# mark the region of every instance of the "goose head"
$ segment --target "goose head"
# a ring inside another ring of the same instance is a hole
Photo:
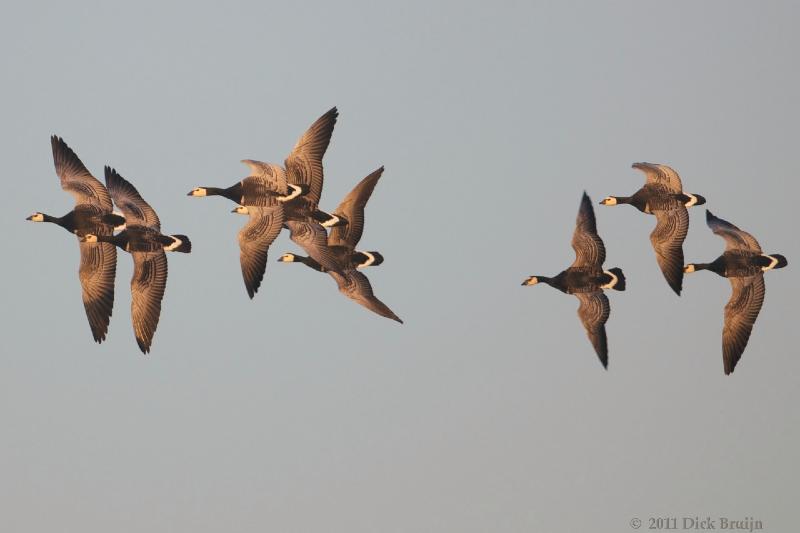
[[[27,220],[35,222],[44,222],[45,220],[45,215],[40,212],[36,212],[34,213],[25,219]]]
[[[619,203],[617,197],[612,196],[608,196],[599,202],[601,203],[599,204],[604,205],[613,206],[618,204]]]
[[[193,189],[186,195],[190,196],[203,197],[208,195],[208,191],[207,188],[203,187],[198,187]]]

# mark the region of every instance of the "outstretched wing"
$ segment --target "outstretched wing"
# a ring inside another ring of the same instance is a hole
[[[316,208],[320,200],[323,184],[323,174],[322,159],[328,147],[338,115],[336,106],[316,120],[300,138],[285,162],[289,182],[295,184],[307,184],[311,190],[303,197]]]
[[[364,208],[385,168],[381,166],[359,182],[337,207],[333,214],[343,216],[347,221],[347,225],[331,227],[328,243],[332,246],[344,246],[352,250],[358,243],[362,235],[364,224]]]
[[[160,231],[160,221],[158,216],[152,207],[146,202],[143,199],[134,186],[117,173],[115,169],[105,166],[105,178],[108,189],[114,202],[124,215],[128,225],[141,225],[155,229]]]
[[[329,273],[336,281],[341,293],[362,306],[380,315],[402,323],[404,322],[387,306],[376,297],[374,295],[372,288],[368,279],[363,273],[355,270],[347,270],[343,275],[333,272]]]
[[[726,242],[726,250],[746,250],[758,253],[762,253],[761,247],[757,241],[753,236],[730,223],[713,215],[709,210],[706,210],[706,220],[707,224],[713,233],[723,238]]]
[[[134,270],[131,282],[132,301],[131,305],[132,323],[137,343],[144,354],[149,352],[151,343],[159,321],[162,301],[166,285],[168,271],[166,255],[162,249],[154,252],[133,252]]]
[[[327,234],[324,228],[318,223],[314,221],[303,221],[289,220],[285,222],[290,231],[290,239],[306,251],[308,255],[327,270],[337,272],[341,272],[341,266],[337,260],[333,250],[327,245]]]
[[[263,279],[266,267],[269,247],[281,231],[284,218],[283,206],[274,201],[274,205],[262,207],[248,206],[250,217],[248,223],[241,229],[238,235],[240,250],[240,260],[243,278],[248,295],[252,299],[258,290]]]
[[[680,206],[670,210],[660,211],[654,211],[657,221],[656,227],[650,235],[651,244],[656,254],[657,261],[666,280],[675,293],[680,295],[682,287],[684,261],[682,247],[688,231],[689,221],[688,211],[685,207]]]
[[[82,289],[82,298],[87,317],[95,342],[101,343],[105,339],[113,309],[114,297],[114,287],[116,267],[116,249],[113,243],[102,242],[79,242],[81,261],[80,259],[79,277]]]
[[[110,213],[113,207],[110,195],[105,186],[101,183],[89,172],[75,153],[61,138],[53,135],[51,140],[55,169],[60,179],[62,189],[72,194],[77,204],[91,204],[101,207],[105,212]]]
[[[245,159],[241,161],[249,167],[251,172],[249,177],[257,180],[264,189],[263,195],[273,192],[283,196],[288,194],[287,174],[279,165],[253,160]]]
[[[607,297],[601,290],[589,293],[574,293],[581,303],[578,310],[578,315],[582,322],[591,343],[604,368],[608,367],[608,355],[607,340],[605,326],[610,314],[610,305]]]
[[[677,172],[667,165],[655,164],[642,162],[636,163],[631,166],[644,172],[646,176],[646,183],[651,184],[663,185],[672,191],[678,193],[682,192],[682,184],[679,176]]]
[[[604,243],[597,233],[595,217],[591,201],[587,194],[584,192],[576,221],[576,227],[573,235],[572,246],[576,254],[576,258],[571,267],[583,267],[588,266],[600,268],[605,260],[605,252]]]
[[[724,325],[722,338],[724,371],[726,375],[732,373],[747,344],[754,324],[762,306],[765,295],[765,287],[763,274],[759,273],[754,276],[748,277],[728,278],[732,287],[732,295],[725,307],[724,314]]]

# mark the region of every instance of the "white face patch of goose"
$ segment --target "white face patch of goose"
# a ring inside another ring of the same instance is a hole
[[[610,282],[606,284],[601,286],[602,289],[608,289],[612,288],[616,285],[618,281],[618,277],[613,273],[610,271],[604,271],[604,273],[608,275],[612,278]]]
[[[207,190],[204,188],[197,188],[192,191],[191,195],[193,196],[202,197],[207,196]]]
[[[698,203],[698,199],[695,195],[688,193],[686,194],[690,197],[689,201],[685,204],[685,207],[690,207]]]

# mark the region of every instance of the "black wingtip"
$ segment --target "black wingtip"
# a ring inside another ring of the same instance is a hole
[[[137,343],[138,346],[142,353],[146,355],[150,352],[150,344],[144,340],[137,337],[136,339]]]

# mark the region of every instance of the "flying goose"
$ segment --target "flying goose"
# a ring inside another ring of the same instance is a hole
[[[340,292],[353,301],[380,315],[402,323],[404,322],[387,306],[375,296],[368,278],[357,269],[369,266],[377,266],[383,262],[383,256],[377,251],[357,251],[355,248],[359,241],[363,232],[365,206],[384,170],[381,166],[362,180],[353,189],[342,201],[334,212],[334,216],[347,220],[347,224],[331,228],[330,234],[327,238],[327,247],[333,255],[340,272],[333,271],[311,258],[288,253],[281,256],[279,262],[301,262],[316,270],[330,274],[336,282]]]
[[[269,247],[281,231],[284,219],[284,211],[277,201],[273,200],[272,205],[258,206],[237,206],[232,212],[251,216],[248,222],[240,231],[238,237],[240,248],[240,260],[243,278],[248,295],[252,300],[260,286],[265,272]]]
[[[26,219],[35,222],[50,222],[58,225],[80,238],[89,233],[101,235],[111,235],[115,228],[125,224],[125,218],[112,212],[112,201],[104,185],[92,176],[72,149],[59,137],[52,135],[51,140],[55,169],[60,179],[62,189],[72,194],[75,200],[75,208],[61,218],[37,212]],[[116,250],[112,244],[79,242],[80,256],[79,278],[81,283],[83,304],[94,340],[100,344],[106,337],[114,302],[114,283],[116,267]]]
[[[730,223],[713,215],[710,211],[706,210],[706,222],[713,233],[723,238],[726,242],[726,248],[723,254],[710,263],[691,263],[686,265],[684,272],[690,273],[702,270],[709,270],[729,279],[732,287],[732,293],[724,311],[724,324],[722,338],[722,344],[724,371],[726,375],[733,372],[747,344],[753,327],[762,306],[765,294],[764,272],[772,269],[785,267],[788,263],[785,257],[779,254],[764,254],[759,244],[753,236]]]
[[[242,180],[227,188],[207,187],[195,187],[187,195],[199,197],[216,195],[223,196],[243,206],[263,206],[272,202],[272,198],[264,199],[267,195],[281,202],[291,202],[295,208],[302,206],[308,207],[316,220],[329,226],[343,222],[317,209],[323,184],[322,159],[328,146],[338,115],[338,108],[334,107],[314,122],[300,138],[284,163],[284,167],[275,164],[249,159],[242,160],[250,169],[250,175]]]
[[[248,295],[253,298],[259,287],[265,273],[267,248],[278,235],[271,236],[274,230],[272,222],[279,219],[281,223],[277,228],[278,233],[283,226],[290,230],[290,237],[319,263],[332,270],[339,269],[326,247],[327,233],[322,225],[331,226],[345,224],[344,220],[319,210],[318,205],[323,184],[322,159],[328,146],[338,116],[338,112],[335,106],[316,120],[300,138],[284,163],[285,168],[279,165],[252,160],[242,160],[250,168],[251,174],[241,181],[225,189],[213,187],[197,187],[187,194],[198,197],[216,195],[224,196],[245,208],[254,207],[250,223],[239,233],[240,259]],[[237,207],[234,212],[249,214],[248,210]],[[256,245],[264,247],[259,250]]]
[[[683,277],[683,254],[682,245],[688,232],[689,218],[687,207],[705,204],[705,198],[697,194],[684,193],[679,175],[670,166],[647,163],[635,163],[631,166],[642,171],[646,174],[646,184],[629,197],[608,196],[599,203],[606,205],[630,204],[642,212],[655,215],[657,220],[656,227],[650,235],[651,244],[656,254],[657,261],[667,282],[676,294],[680,295]]]
[[[117,173],[115,169],[105,166],[106,185],[114,202],[124,215],[126,220],[126,229],[116,235],[103,235],[87,234],[82,240],[90,243],[99,241],[113,244],[130,253],[134,263],[134,270],[131,282],[132,303],[131,307],[132,323],[137,344],[143,353],[148,353],[159,321],[162,301],[166,285],[168,269],[165,251],[173,251],[187,253],[191,252],[191,241],[184,235],[162,235],[159,217],[150,205],[145,202],[134,186]]]
[[[521,285],[526,286],[545,283],[567,294],[574,294],[580,301],[578,313],[590,341],[604,368],[608,367],[608,351],[605,324],[609,317],[610,311],[609,301],[602,289],[625,290],[626,282],[625,277],[621,269],[615,267],[604,271],[602,267],[605,257],[605,247],[597,232],[594,212],[588,195],[584,192],[576,221],[576,226],[572,240],[572,246],[575,251],[576,258],[572,265],[552,278],[538,275],[528,277]]]

